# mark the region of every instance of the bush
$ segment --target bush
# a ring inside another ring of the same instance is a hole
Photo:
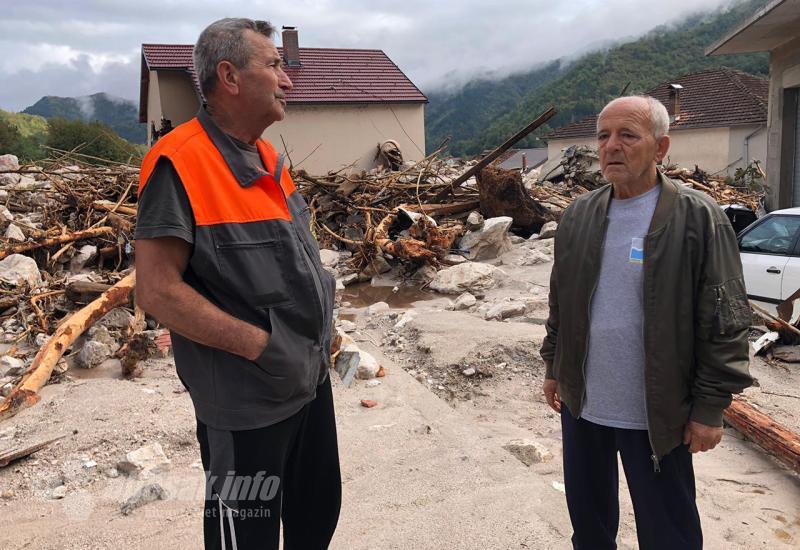
[[[97,158],[97,162],[104,160],[126,163],[130,161],[135,162],[142,158],[141,149],[120,137],[109,127],[99,122],[84,122],[79,120],[71,121],[61,118],[48,119],[49,130],[47,141],[48,146],[59,150],[70,151],[74,150],[78,153]]]
[[[16,156],[23,162],[28,162],[42,158],[44,153],[39,146],[36,136],[25,136],[13,122],[4,117],[0,116],[0,155],[5,154],[12,154]]]

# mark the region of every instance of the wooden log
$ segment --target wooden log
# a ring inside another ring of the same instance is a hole
[[[457,188],[471,177],[487,167],[487,166],[515,144],[546,122],[556,114],[556,109],[552,107],[540,115],[532,122],[520,130],[498,147],[483,158],[479,162],[450,183],[449,186],[444,189],[437,194],[432,202],[441,202]]]
[[[67,285],[65,290],[67,298],[73,302],[79,304],[87,304],[111,288],[111,285],[86,281],[73,281]]]
[[[34,444],[21,447],[14,447],[1,452],[0,453],[0,468],[4,467],[12,462],[30,455],[37,451],[42,449],[48,446],[54,442],[64,438],[66,436],[61,436],[59,437],[44,441]]]
[[[488,218],[502,216],[512,217],[514,226],[534,231],[538,230],[546,222],[557,220],[555,216],[546,208],[530,196],[524,188],[520,172],[515,170],[505,170],[500,168],[488,167],[478,174],[478,183],[480,198],[481,213]]]
[[[104,200],[97,200],[92,203],[93,208],[110,212],[117,212],[121,214],[136,216],[137,212],[137,205],[133,204],[120,204],[118,207],[115,202]]]
[[[84,332],[111,310],[127,303],[135,286],[135,271],[133,271],[91,303],[75,313],[60,325],[45,345],[37,353],[29,370],[30,374],[0,403],[0,420],[13,416],[23,408],[31,406],[38,402],[40,398],[38,391],[45,385],[58,361],[73,342]]]
[[[800,436],[739,398],[734,398],[733,402],[724,412],[725,421],[734,428],[791,469],[796,473],[800,474]]]
[[[422,204],[421,211],[427,215],[431,216],[452,215],[476,209],[480,207],[480,200],[479,199],[450,204]]]
[[[71,242],[83,239],[98,237],[113,234],[114,230],[110,227],[99,227],[96,228],[80,231],[38,241],[10,246],[0,249],[0,260],[10,255],[24,252],[44,247]]]

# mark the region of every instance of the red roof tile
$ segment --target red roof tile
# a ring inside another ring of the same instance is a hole
[[[766,122],[769,83],[768,79],[729,69],[714,69],[689,74],[660,84],[645,93],[659,100],[670,110],[670,84],[680,84],[683,88],[680,93],[680,118],[670,125],[670,130],[676,130],[709,127],[726,127],[747,124],[760,124]],[[596,132],[597,115],[592,115],[579,121],[572,123],[547,134],[544,139],[558,139],[581,138],[594,136]]]
[[[287,97],[288,103],[418,103],[427,102],[427,98],[389,58],[382,50],[335,49],[325,48],[300,48],[301,67],[286,67],[286,71],[295,86]],[[197,81],[192,64],[193,45],[142,44],[142,55],[149,70],[182,70],[190,73],[197,88]]]

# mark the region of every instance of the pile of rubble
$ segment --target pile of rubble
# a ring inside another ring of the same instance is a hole
[[[93,368],[112,357],[118,357],[127,374],[133,373],[137,362],[156,351],[157,330],[147,331],[148,325],[141,311],[135,311],[129,303],[134,284],[132,261],[132,243],[136,206],[132,203],[138,181],[138,168],[122,164],[91,165],[76,154],[66,154],[29,166],[21,166],[14,155],[0,155],[0,229],[4,236],[0,242],[0,345],[3,352],[0,362],[0,392],[6,398],[0,406],[0,417],[11,414],[20,407],[31,404],[38,399],[36,392],[55,374],[63,373],[71,366]],[[65,358],[64,354],[70,347],[73,352]],[[157,327],[150,321],[150,329]]]

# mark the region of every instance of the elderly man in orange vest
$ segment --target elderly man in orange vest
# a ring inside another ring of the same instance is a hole
[[[310,230],[309,210],[272,145],[260,137],[267,127],[285,117],[286,97],[293,87],[272,37],[275,29],[268,22],[225,18],[210,25],[201,34],[194,50],[195,71],[207,103],[190,122],[180,125],[159,140],[142,162],[136,235],[137,303],[171,330],[177,373],[191,396],[197,419],[197,435],[207,480],[204,526],[205,548],[278,549],[281,520],[285,548],[310,550],[327,548],[337,524],[341,499],[341,482],[331,387],[328,375],[335,281],[321,266],[318,245]]]

